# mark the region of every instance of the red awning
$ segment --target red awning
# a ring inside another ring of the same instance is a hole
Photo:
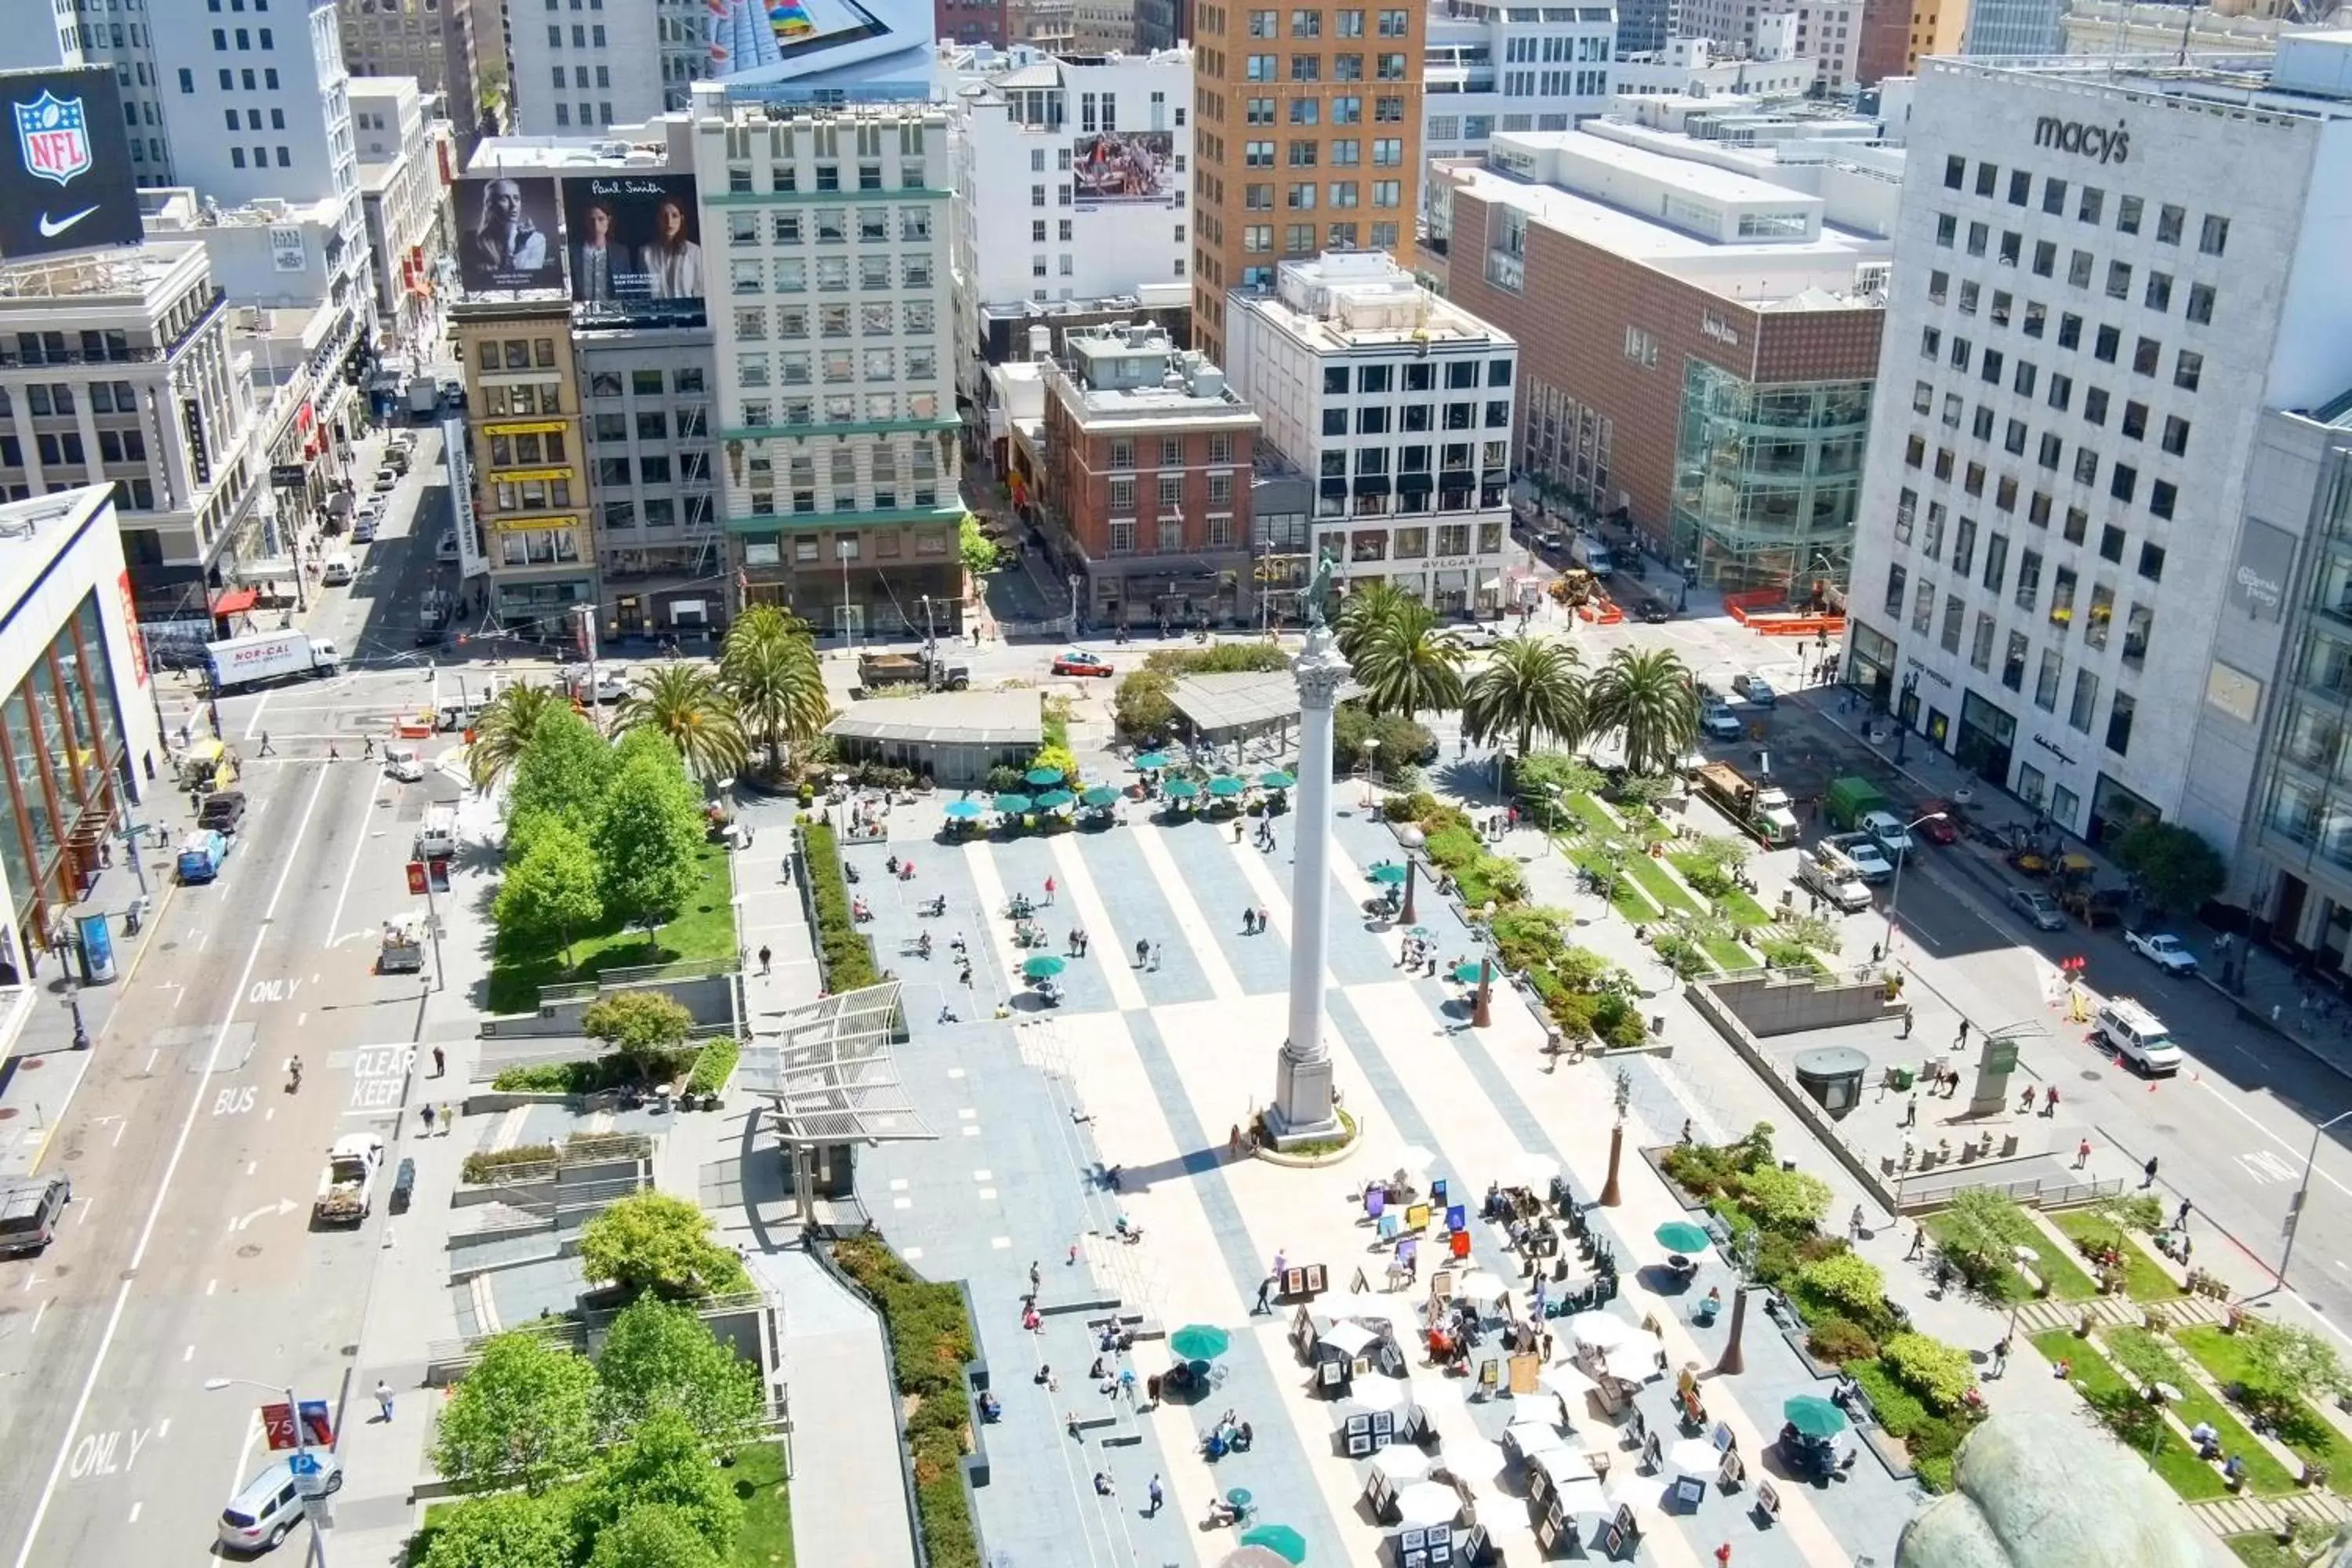
[[[306,401],[298,407],[295,423],[297,430],[309,430],[314,420],[314,411],[310,402]]]
[[[259,592],[251,588],[239,587],[221,591],[215,595],[211,606],[212,614],[217,616],[244,613],[254,609],[258,603]]]

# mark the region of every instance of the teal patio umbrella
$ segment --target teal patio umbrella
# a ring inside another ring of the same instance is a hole
[[[1844,1430],[1848,1424],[1843,1413],[1832,1402],[1820,1396],[1808,1394],[1790,1397],[1783,1405],[1784,1418],[1804,1437],[1825,1441]]]
[[[1227,1331],[1211,1325],[1195,1323],[1183,1326],[1170,1336],[1169,1344],[1174,1356],[1188,1362],[1213,1360],[1225,1352],[1231,1342]]]
[[[945,816],[950,820],[966,821],[976,819],[983,815],[986,808],[978,802],[967,799],[960,799],[950,804],[945,809]]]
[[[1292,773],[1277,770],[1264,773],[1258,782],[1264,786],[1270,789],[1286,790],[1295,786],[1297,781]]]
[[[1155,752],[1138,754],[1133,760],[1132,766],[1139,771],[1156,771],[1169,766],[1170,760],[1166,754]]]
[[[1402,884],[1409,875],[1408,868],[1403,863],[1389,862],[1374,868],[1370,874],[1371,879],[1377,883],[1392,886]]]
[[[1028,784],[1042,788],[1048,788],[1061,784],[1066,776],[1060,769],[1040,766],[1032,769],[1024,776]]]
[[[1076,797],[1066,789],[1055,788],[1035,797],[1034,804],[1037,809],[1049,811],[1060,809],[1072,804]]]
[[[994,797],[993,809],[1001,814],[1012,816],[1023,816],[1034,809],[1034,803],[1029,796],[1013,794],[1004,794]]]
[[[1466,984],[1476,984],[1482,976],[1482,963],[1478,961],[1465,961],[1455,967],[1452,973],[1455,982]]]
[[[1239,1543],[1244,1546],[1259,1546],[1276,1553],[1293,1565],[1303,1564],[1307,1557],[1307,1547],[1302,1533],[1288,1525],[1268,1524],[1255,1527],[1239,1536]]]
[[[1104,784],[1088,788],[1078,798],[1083,805],[1092,808],[1108,808],[1117,805],[1120,797],[1120,791]]]
[[[1066,960],[1059,956],[1047,954],[1030,957],[1022,965],[1024,976],[1031,979],[1051,978],[1062,973],[1066,967]]]
[[[1182,778],[1171,779],[1162,786],[1164,794],[1171,798],[1187,799],[1196,797],[1200,793],[1200,786],[1192,780]]]
[[[1670,1252],[1686,1254],[1703,1251],[1710,1246],[1712,1238],[1704,1227],[1687,1221],[1671,1221],[1658,1226],[1654,1233],[1654,1239]]]
[[[1210,795],[1220,797],[1230,797],[1239,795],[1246,786],[1244,781],[1235,776],[1227,774],[1212,778],[1207,787]]]

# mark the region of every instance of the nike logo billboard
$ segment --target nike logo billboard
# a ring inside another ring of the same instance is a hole
[[[52,221],[45,212],[38,220],[38,229],[43,237],[54,237],[65,232],[99,209],[95,205],[72,214],[61,220]]]

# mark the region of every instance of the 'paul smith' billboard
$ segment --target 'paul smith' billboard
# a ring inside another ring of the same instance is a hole
[[[595,313],[625,317],[667,318],[702,310],[704,282],[695,177],[689,174],[618,173],[566,178],[562,197],[570,247],[572,298]]]

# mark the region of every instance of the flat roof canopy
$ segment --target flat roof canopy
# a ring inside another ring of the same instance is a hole
[[[898,1013],[900,983],[893,981],[822,999],[787,1013],[778,1036],[755,1037],[741,1052],[738,1081],[744,1089],[771,1100],[781,1139],[788,1146],[930,1139],[937,1136],[914,1111],[900,1083],[891,1047]]]
[[[1297,722],[1301,706],[1295,677],[1289,670],[1200,674],[1179,678],[1171,694],[1171,704],[1195,732],[1204,735],[1252,734]],[[1343,684],[1339,694],[1342,699],[1360,694],[1360,688],[1350,679]]]
[[[826,733],[839,737],[914,745],[1037,746],[1043,742],[1042,692],[1033,689],[934,693],[905,698],[869,700],[854,702],[826,726]]]

